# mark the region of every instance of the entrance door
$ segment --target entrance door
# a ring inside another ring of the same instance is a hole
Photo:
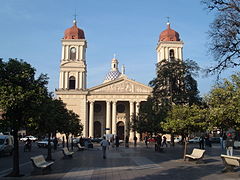
[[[95,121],[94,124],[94,138],[102,137],[101,136],[101,123],[99,121]]]
[[[117,136],[118,136],[120,140],[124,140],[124,123],[121,121],[117,123]]]

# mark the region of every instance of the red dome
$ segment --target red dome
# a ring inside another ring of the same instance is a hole
[[[165,30],[160,34],[159,41],[180,41],[179,34],[179,33],[170,28],[170,24],[168,22],[167,27],[167,29]]]
[[[64,33],[64,39],[85,39],[84,32],[83,30],[77,27],[76,22],[74,22],[74,25],[70,28],[66,29]]]

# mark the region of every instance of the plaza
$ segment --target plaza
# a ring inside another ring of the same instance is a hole
[[[194,162],[188,162],[183,160],[183,146],[178,144],[173,147],[165,148],[163,153],[155,152],[153,143],[147,149],[143,143],[138,143],[137,147],[135,147],[131,144],[129,148],[125,148],[122,144],[117,150],[110,147],[107,153],[107,159],[103,159],[101,148],[98,144],[94,144],[94,148],[82,151],[73,150],[75,151],[73,158],[65,159],[61,151],[54,152],[52,157],[56,160],[50,171],[47,171],[42,175],[41,171],[35,170],[30,162],[25,165],[21,166],[21,172],[26,176],[18,178],[9,178],[5,177],[4,179],[32,179],[36,180],[40,179],[53,180],[79,180],[77,179],[86,180],[103,180],[101,179],[109,180],[132,179],[141,179],[146,180],[144,179],[184,180],[205,179],[203,180],[214,179],[226,179],[228,180],[239,179],[239,170],[229,173],[222,173],[221,171],[224,167],[220,155],[221,153],[225,153],[218,144],[214,144],[211,148],[207,147],[203,163],[197,164]],[[188,153],[190,153],[194,147],[198,147],[198,144],[190,144],[188,147]],[[240,153],[240,150],[233,150],[236,155]]]

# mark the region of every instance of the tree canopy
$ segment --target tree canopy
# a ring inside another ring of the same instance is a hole
[[[33,119],[38,116],[38,110],[43,100],[47,94],[47,90],[46,86],[48,82],[47,76],[42,74],[35,80],[35,69],[29,64],[21,60],[13,59],[9,59],[9,62],[4,62],[1,58],[0,63],[0,108],[3,112],[3,120],[1,120],[1,126],[7,128],[9,132],[12,132],[14,139],[13,165],[13,170],[11,174],[13,176],[19,176],[19,168],[18,133],[19,129],[24,127],[28,124],[31,124]]]
[[[205,97],[209,107],[209,116],[210,126],[212,129],[215,127],[222,129],[223,131],[228,129],[231,128],[238,130],[240,130],[240,80],[240,73],[237,73],[232,75],[230,80],[226,79],[225,79],[213,88],[209,94],[209,95]]]
[[[202,0],[202,2],[206,7],[208,9],[215,12],[215,18],[210,26],[209,37],[210,37],[209,46],[209,52],[213,55],[214,59],[218,63],[214,66],[209,68],[208,72],[218,72],[219,74],[225,69],[234,67],[240,65],[240,60],[239,62],[240,56],[240,0]]]

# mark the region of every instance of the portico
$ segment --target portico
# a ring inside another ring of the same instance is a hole
[[[87,104],[89,111],[86,121],[89,127],[87,134],[91,137],[96,137],[96,135],[111,134],[115,134],[120,136],[118,137],[124,137],[127,135],[129,135],[131,141],[133,139],[134,133],[130,129],[130,125],[132,121],[132,115],[136,115],[139,113],[140,103],[146,101],[147,98],[152,89],[149,87],[131,80],[130,81],[127,77],[123,77],[116,80],[105,83],[99,86],[94,87],[89,89],[89,93],[87,96]],[[124,134],[119,134],[121,131],[117,128],[124,128]],[[102,133],[96,133],[97,129]],[[94,126],[97,125],[97,127]]]

